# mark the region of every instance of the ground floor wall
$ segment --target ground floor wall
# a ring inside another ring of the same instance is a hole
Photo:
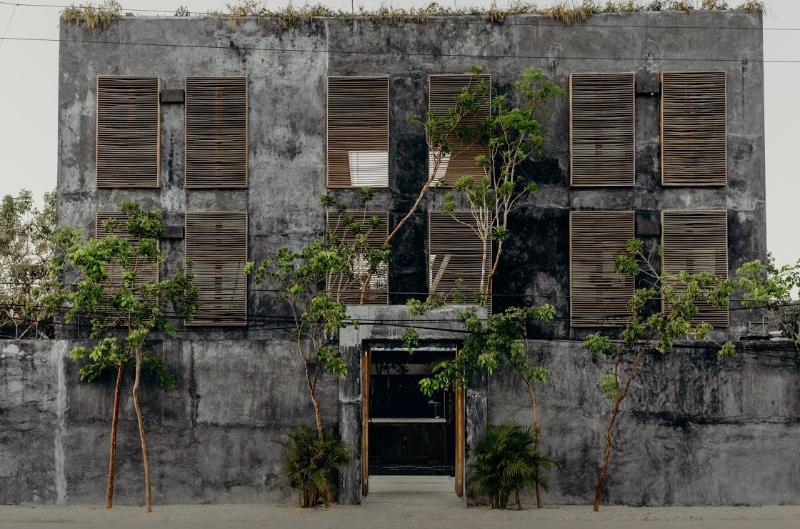
[[[718,362],[711,348],[682,348],[670,354],[650,356],[621,418],[606,491],[607,502],[634,505],[800,504],[800,373],[791,351],[771,344],[741,346],[739,356]],[[242,502],[284,501],[293,497],[281,472],[287,431],[312,421],[301,367],[288,341],[266,340],[167,341],[154,346],[178,375],[176,390],[158,390],[149,382],[143,392],[156,503]],[[89,384],[78,381],[77,365],[67,358],[73,342],[59,341],[0,341],[0,503],[100,503],[104,496],[113,384],[111,377]],[[610,406],[596,386],[604,361],[587,354],[576,341],[531,342],[531,351],[550,371],[550,381],[539,390],[544,449],[563,466],[551,474],[551,491],[545,496],[549,503],[590,503],[601,451],[603,428]],[[527,392],[512,375],[502,370],[467,393],[467,458],[485,423],[530,422]],[[142,502],[140,457],[127,379],[119,435],[116,499],[122,504]],[[357,382],[328,379],[320,388],[326,419],[351,437],[357,430],[358,413]]]

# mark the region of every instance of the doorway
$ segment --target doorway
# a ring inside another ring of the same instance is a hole
[[[366,346],[362,362],[362,494],[369,494],[369,476],[381,476],[382,483],[390,475],[399,483],[426,483],[444,479],[459,496],[463,493],[463,445],[464,419],[463,395],[461,391],[440,391],[429,397],[420,392],[418,381],[433,374],[436,364],[455,356],[455,347],[432,346],[418,348],[412,353],[398,346]]]

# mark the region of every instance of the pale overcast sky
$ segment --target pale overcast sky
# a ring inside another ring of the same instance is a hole
[[[800,0],[767,0],[768,12],[764,20],[765,62],[767,207],[768,246],[780,263],[795,262],[800,256],[800,238],[795,230],[800,230],[800,172],[794,156],[800,149],[800,136],[797,132],[800,114],[797,92],[800,79]],[[7,40],[0,42],[0,187],[0,195],[17,192],[22,188],[32,189],[37,196],[56,187],[58,44],[54,42],[24,42]],[[58,38],[59,7],[14,6],[14,1],[0,0],[0,36],[17,37]],[[224,10],[226,0],[119,0],[126,12],[141,9],[173,10],[183,4],[193,11]],[[354,5],[372,9],[389,2],[356,0]],[[399,0],[392,5],[406,7],[426,5],[427,1]],[[350,9],[350,0],[335,0],[324,3],[334,8]],[[69,4],[63,0],[16,0],[33,4]],[[453,0],[457,6],[484,5],[490,2]],[[271,8],[285,3],[267,2]],[[734,6],[742,0],[729,0]],[[791,59],[798,62],[772,62]],[[539,6],[553,2],[539,1]]]

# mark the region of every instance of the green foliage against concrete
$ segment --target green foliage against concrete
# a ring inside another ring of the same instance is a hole
[[[623,402],[629,394],[633,383],[639,376],[644,364],[645,356],[650,352],[667,353],[672,349],[676,341],[689,338],[700,340],[708,339],[713,328],[708,323],[697,319],[699,302],[706,302],[718,306],[727,306],[733,289],[733,282],[722,280],[709,273],[693,274],[679,273],[675,277],[657,273],[653,261],[653,252],[646,254],[642,240],[633,239],[628,242],[626,254],[615,258],[615,271],[630,276],[639,283],[628,305],[630,314],[624,327],[615,338],[601,333],[593,333],[584,342],[585,349],[595,355],[607,357],[611,364],[611,371],[601,375],[599,383],[600,390],[613,404],[605,432],[605,450],[595,490],[594,511],[599,510],[603,488],[612,452],[614,428]],[[720,347],[719,357],[736,354],[733,345],[728,341]],[[653,302],[662,302],[666,310],[652,310]]]
[[[546,141],[545,124],[549,119],[548,106],[554,98],[564,96],[564,90],[546,79],[542,70],[529,68],[524,71],[521,78],[515,82],[513,98],[506,95],[497,95],[492,99],[490,116],[475,130],[476,140],[488,146],[488,155],[481,155],[475,158],[483,173],[478,176],[463,176],[455,183],[453,192],[448,192],[445,197],[444,211],[454,213],[460,201],[466,203],[475,223],[470,226],[482,243],[481,277],[480,286],[484,299],[488,299],[491,294],[491,285],[503,254],[504,244],[511,236],[508,225],[511,214],[525,196],[536,191],[535,175],[523,175],[518,170],[521,164],[542,153]],[[488,82],[481,81],[475,91],[479,96],[489,91]],[[479,74],[481,70],[476,68],[474,73]]]
[[[248,264],[247,273],[255,271],[255,284],[269,282],[279,290],[281,300],[288,304],[294,324],[289,336],[303,365],[319,441],[323,443],[325,437],[317,394],[317,386],[324,372],[330,372],[343,379],[347,374],[347,366],[335,342],[339,331],[349,320],[342,297],[347,292],[358,291],[359,286],[389,261],[389,248],[370,249],[367,243],[370,232],[380,224],[380,218],[368,218],[363,221],[346,212],[347,206],[326,194],[320,200],[327,216],[339,219],[322,239],[312,241],[299,250],[283,248],[256,266],[252,263]],[[371,190],[363,190],[362,194],[364,213],[372,196]],[[347,236],[341,238],[336,235],[339,227],[346,229]]]
[[[735,282],[737,287],[743,291],[743,306],[748,307],[765,307],[771,314],[782,334],[793,342],[798,360],[800,361],[800,302],[793,302],[792,296],[800,286],[800,261],[793,265],[777,266],[773,257],[769,256],[767,262],[756,260],[745,263],[737,269]]]
[[[48,277],[49,262],[53,255],[53,249],[50,239],[56,228],[55,193],[45,193],[42,209],[36,207],[31,191],[22,190],[16,197],[9,195],[4,196],[0,205],[0,332],[7,333],[16,339],[48,337],[52,321],[39,305],[38,298],[41,287]]]
[[[516,424],[506,424],[501,426],[489,425],[485,437],[478,442],[471,467],[477,488],[489,497],[491,508],[506,509],[511,495],[514,494],[514,502],[517,509],[521,509],[519,493],[527,488],[538,485],[545,490],[549,490],[549,485],[542,473],[556,463],[537,452],[534,434],[528,429]]]
[[[118,21],[123,16],[121,4],[116,0],[102,0],[104,1],[96,5],[90,4],[83,4],[79,6],[73,5],[65,8],[61,13],[61,17],[64,21],[91,29],[99,28],[106,29],[112,24]],[[131,13],[126,13],[125,16],[131,16]]]
[[[143,415],[139,401],[139,390],[143,365],[147,365],[157,375],[162,386],[174,388],[175,380],[158,356],[150,352],[145,341],[159,331],[172,335],[175,331],[169,321],[171,317],[190,319],[198,308],[198,295],[190,274],[179,271],[169,279],[159,280],[142,274],[145,265],[158,265],[165,259],[158,246],[164,232],[161,212],[146,212],[134,203],[121,203],[119,209],[128,216],[123,226],[109,220],[105,228],[110,231],[122,230],[137,242],[116,236],[84,240],[79,232],[66,228],[60,229],[54,236],[56,251],[50,266],[51,280],[43,301],[54,314],[66,308],[65,320],[69,322],[88,321],[90,345],[77,347],[71,352],[72,358],[81,362],[80,375],[83,380],[93,380],[108,369],[116,369],[115,397],[112,417],[107,494],[107,508],[112,506],[117,422],[123,375],[130,366],[135,370],[132,397],[137,418],[145,475],[145,502],[149,512],[152,505],[147,447]],[[65,272],[77,272],[79,277],[74,284],[61,286],[60,281]]]
[[[299,491],[299,500],[301,507],[315,507],[321,498],[326,506],[329,506],[335,497],[338,480],[338,471],[350,458],[349,448],[347,444],[336,438],[332,431],[328,430],[322,441],[313,428],[303,426],[289,435],[285,473],[291,487]]]

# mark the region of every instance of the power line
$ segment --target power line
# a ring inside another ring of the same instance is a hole
[[[566,24],[550,18],[545,15],[533,13],[520,13],[516,15],[510,14],[501,20],[496,22],[491,21],[480,14],[436,15],[427,15],[424,20],[413,20],[414,16],[409,13],[406,22],[422,24],[434,22],[439,23],[450,23],[505,26],[555,27],[572,29],[628,28],[635,29],[666,29],[670,30],[681,29],[760,31],[800,31],[800,27],[731,26],[703,25],[612,24],[589,25],[582,23]],[[370,22],[376,20],[393,21],[390,15],[380,20],[378,15],[342,13],[338,16],[317,16],[313,19],[355,20]],[[190,15],[195,17],[212,16],[229,16],[233,18],[274,19],[279,19],[281,14],[274,14],[262,16],[253,15],[245,17],[241,17],[216,11],[186,11]],[[130,8],[122,6],[121,11],[128,12],[166,14],[176,18],[190,18],[175,15],[176,10],[137,8]],[[51,8],[64,9],[73,5],[30,3],[0,1],[2,5],[42,8]],[[538,16],[545,19],[540,22],[529,22],[512,20],[508,18],[526,16]],[[663,11],[659,13],[671,13],[684,14],[677,11]],[[660,12],[643,10],[638,13],[658,13]],[[473,17],[477,19],[471,19],[466,17]]]
[[[14,18],[18,6],[16,5],[15,5],[12,11],[6,26],[2,35],[2,37],[0,37],[0,47],[1,49],[5,41],[6,36]]]
[[[232,49],[254,51],[264,51],[280,53],[328,54],[384,56],[405,56],[467,58],[491,60],[497,60],[509,58],[539,60],[567,60],[584,61],[588,60],[605,61],[640,61],[644,59],[650,60],[674,62],[731,63],[784,64],[800,64],[800,59],[754,59],[749,57],[733,58],[665,57],[577,56],[525,55],[457,53],[355,50],[317,49],[247,46],[235,44],[231,41],[228,45],[190,44],[182,44],[155,42],[114,42],[98,40],[80,39],[69,39],[34,37],[6,37],[2,40],[25,42],[47,42],[73,44],[84,44],[118,46],[134,46],[168,48],[205,49],[227,50]]]

